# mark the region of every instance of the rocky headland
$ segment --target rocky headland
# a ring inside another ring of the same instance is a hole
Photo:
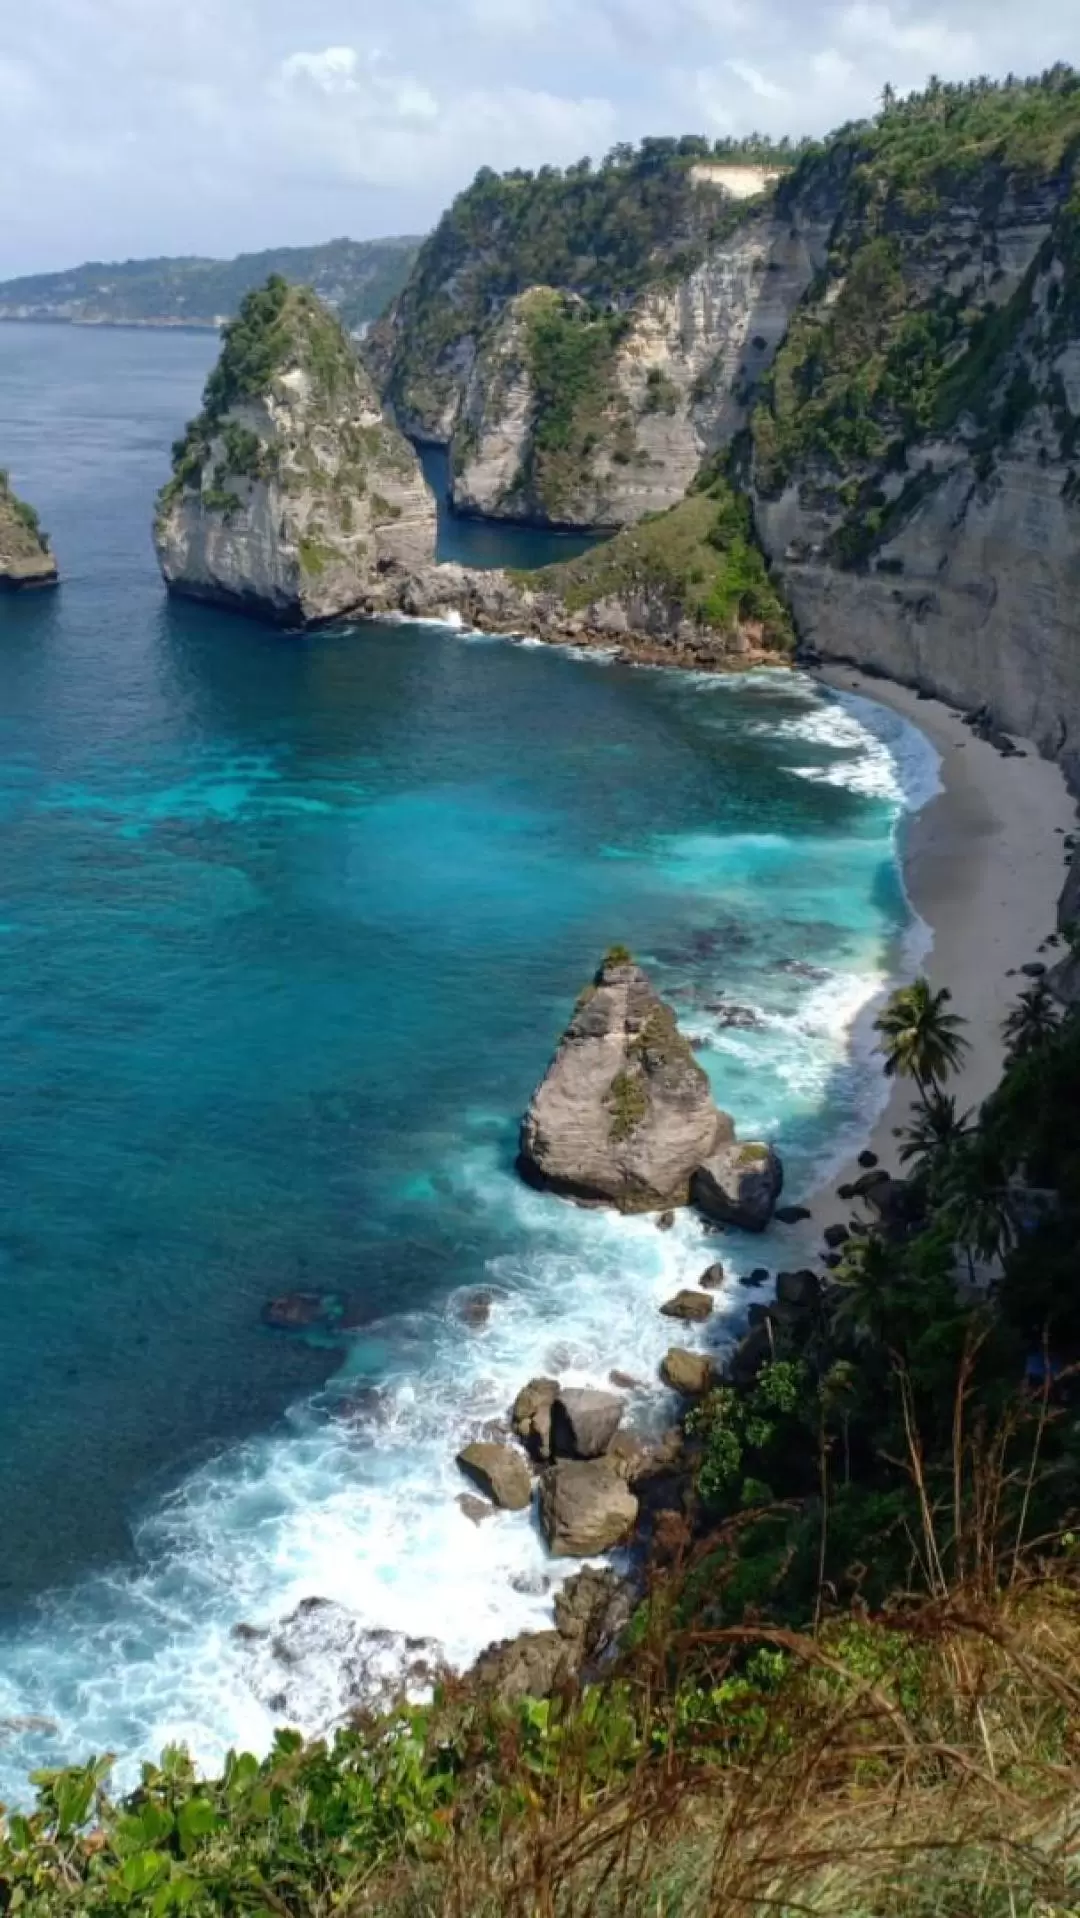
[[[203,409],[174,450],[173,475],[160,494],[154,528],[155,546],[165,581],[175,593],[217,601],[289,625],[313,625],[370,605],[382,570],[434,558],[435,509],[411,447],[384,417],[373,389],[339,323],[312,293],[272,277],[264,288],[246,297],[236,321],[226,328],[221,356],[206,386]]]
[[[6,472],[0,469],[0,591],[13,591],[54,586],[58,583],[58,567],[46,534],[42,531],[36,511],[13,491]]]
[[[532,1099],[522,1125],[518,1165],[526,1180],[583,1203],[608,1203],[625,1212],[658,1211],[687,1204],[693,1196],[704,1211],[757,1231],[766,1224],[781,1183],[779,1161],[769,1145],[736,1143],[734,1121],[715,1106],[709,1082],[673,1014],[627,951],[614,947],[582,993],[553,1060]]]

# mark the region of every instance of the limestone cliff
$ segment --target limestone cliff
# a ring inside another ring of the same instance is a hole
[[[450,445],[453,503],[461,511],[538,523],[618,528],[681,499],[703,459],[739,430],[797,303],[822,260],[834,208],[829,192],[804,192],[793,210],[778,218],[771,199],[778,174],[761,167],[710,165],[695,159],[693,142],[671,143],[660,158],[643,152],[593,175],[483,177],[450,210],[420,255],[412,280],[370,345],[371,363],[406,432]]]
[[[173,475],[159,497],[154,533],[159,562],[171,591],[246,608],[284,624],[309,624],[368,607],[378,595],[381,572],[399,563],[418,564],[434,556],[435,509],[410,446],[383,416],[374,389],[337,321],[310,292],[272,277],[266,287],[246,297],[237,320],[225,329],[222,355],[207,384],[203,409],[174,450]]]
[[[841,188],[827,265],[795,315],[753,424],[752,484],[758,530],[784,584],[803,640],[826,655],[848,657],[970,707],[989,705],[1000,724],[1036,741],[1080,773],[1080,82],[1063,68],[1030,86],[934,90],[833,143],[829,162]],[[815,185],[816,161],[808,161],[781,190],[781,208]]]
[[[0,591],[52,586],[58,582],[57,562],[50,549],[47,535],[42,532],[36,512],[16,495],[10,485],[7,473],[0,468]]]

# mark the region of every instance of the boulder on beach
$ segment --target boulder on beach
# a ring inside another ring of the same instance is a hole
[[[576,1388],[562,1391],[552,1400],[550,1414],[550,1450],[553,1457],[584,1460],[598,1458],[606,1451],[618,1428],[623,1414],[624,1401],[615,1394],[593,1389]]]
[[[811,1218],[812,1214],[809,1208],[799,1205],[786,1205],[776,1208],[773,1216],[776,1222],[789,1225],[797,1224]]]
[[[824,1243],[830,1251],[835,1251],[848,1242],[851,1236],[850,1228],[841,1222],[837,1222],[827,1227],[823,1235]]]
[[[693,1171],[735,1133],[731,1120],[715,1106],[707,1077],[678,1027],[673,1009],[657,995],[643,970],[618,947],[609,954],[579,1000],[553,1060],[529,1106],[520,1135],[519,1170],[528,1181],[578,1200],[609,1203],[626,1212],[659,1211],[687,1203]]]
[[[659,1365],[661,1379],[668,1387],[684,1396],[695,1397],[704,1395],[714,1383],[714,1368],[710,1359],[702,1354],[689,1351],[683,1348],[670,1348]]]
[[[511,1412],[511,1423],[513,1431],[533,1457],[546,1462],[550,1456],[551,1407],[560,1390],[559,1380],[539,1376],[528,1382],[517,1394]]]
[[[590,1557],[610,1549],[627,1539],[638,1517],[638,1500],[629,1489],[624,1477],[605,1459],[560,1462],[547,1470],[541,1483],[539,1509],[542,1528],[552,1556]]]
[[[508,1510],[523,1510],[531,1503],[532,1483],[529,1471],[519,1452],[506,1445],[478,1440],[465,1447],[457,1456],[457,1465],[495,1505]]]
[[[691,1323],[702,1323],[711,1316],[713,1309],[713,1301],[707,1293],[687,1288],[679,1291],[676,1295],[662,1303],[659,1309],[663,1316]]]
[[[782,1166],[778,1155],[770,1145],[758,1142],[737,1143],[732,1140],[720,1144],[695,1171],[691,1184],[691,1198],[695,1206],[708,1217],[747,1231],[762,1232],[770,1222],[783,1182]]]

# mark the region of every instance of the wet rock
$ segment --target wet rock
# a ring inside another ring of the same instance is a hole
[[[454,1312],[457,1319],[471,1329],[480,1329],[488,1324],[493,1306],[498,1295],[491,1290],[478,1288],[465,1293],[454,1302]]]
[[[248,1681],[257,1698],[279,1718],[294,1721],[309,1717],[321,1724],[332,1725],[357,1708],[388,1710],[397,1699],[430,1684],[443,1673],[443,1657],[435,1641],[410,1637],[387,1629],[371,1629],[346,1608],[315,1595],[304,1600],[275,1627],[238,1640],[244,1650]]]
[[[622,1543],[631,1533],[638,1514],[638,1501],[619,1472],[603,1458],[559,1463],[548,1469],[541,1483],[539,1507],[541,1525],[552,1556],[592,1557]]]
[[[465,1516],[476,1526],[496,1514],[496,1506],[484,1499],[471,1494],[463,1493],[458,1495],[455,1501]]]
[[[691,1198],[696,1207],[710,1217],[751,1232],[762,1232],[770,1221],[783,1181],[781,1162],[774,1149],[765,1143],[730,1143],[719,1146],[695,1171],[691,1183]]]
[[[523,1510],[531,1503],[532,1485],[530,1474],[519,1452],[509,1446],[478,1440],[464,1448],[457,1456],[457,1465],[495,1505],[508,1510]]]
[[[644,1389],[644,1382],[636,1377],[616,1368],[611,1370],[608,1376],[610,1384],[618,1390],[623,1392],[640,1390]]]
[[[797,1224],[812,1217],[811,1209],[798,1205],[785,1205],[776,1209],[773,1216],[776,1222],[789,1225]]]
[[[514,1433],[525,1445],[530,1454],[543,1462],[550,1458],[551,1406],[560,1389],[559,1380],[540,1376],[532,1380],[518,1392],[511,1411],[511,1422]]]
[[[635,1492],[669,1471],[682,1454],[682,1431],[674,1425],[658,1441],[649,1441],[633,1431],[619,1431],[613,1440],[605,1458],[620,1474]]]
[[[665,1354],[660,1366],[660,1376],[665,1385],[684,1396],[695,1397],[703,1395],[710,1389],[714,1381],[714,1368],[710,1359],[704,1355],[681,1348],[672,1348]]]
[[[684,1288],[660,1306],[660,1311],[663,1316],[691,1323],[702,1323],[711,1316],[713,1309],[713,1301],[706,1293]]]
[[[627,1212],[663,1209],[687,1203],[691,1174],[719,1142],[733,1138],[733,1123],[714,1106],[708,1079],[679,1030],[672,1009],[656,994],[644,972],[618,950],[607,958],[580,999],[552,1063],[532,1099],[521,1130],[519,1169],[526,1180],[580,1200],[610,1203]]]
[[[663,1231],[668,1231],[674,1226],[675,1220],[675,1215],[673,1210],[666,1210],[657,1218],[657,1229]]]
[[[341,1314],[334,1309],[336,1302],[326,1294],[303,1292],[290,1292],[269,1300],[262,1308],[261,1317],[263,1323],[276,1329],[301,1330],[327,1325]]]
[[[620,1424],[624,1408],[624,1400],[613,1394],[589,1388],[576,1388],[562,1391],[552,1400],[550,1420],[550,1447],[552,1456],[580,1460],[597,1459],[606,1451]]]
[[[875,1168],[879,1162],[877,1154],[870,1149],[866,1149],[858,1155],[858,1161],[859,1166],[865,1169]]]
[[[718,1290],[725,1284],[725,1269],[722,1263],[717,1261],[709,1265],[701,1275],[698,1282],[700,1286],[709,1290]]]
[[[851,1236],[849,1226],[838,1222],[827,1227],[823,1233],[824,1242],[830,1250],[836,1250],[847,1243]]]

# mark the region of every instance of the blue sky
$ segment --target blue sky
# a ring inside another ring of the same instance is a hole
[[[1080,64],[1080,0],[684,0],[335,0],[38,0],[0,8],[0,123],[4,127],[5,181],[0,277],[95,259],[182,252],[227,254],[274,244],[425,229],[478,167],[564,163],[649,132],[818,132],[871,110],[885,80],[905,90],[935,71],[947,79],[979,72],[1033,71],[1064,57]]]

